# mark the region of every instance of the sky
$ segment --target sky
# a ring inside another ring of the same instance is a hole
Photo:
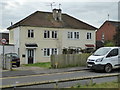
[[[52,8],[59,8],[59,4],[61,4],[60,7],[62,9],[62,13],[65,13],[76,18],[89,24],[98,28],[107,20],[108,20],[108,13],[109,15],[109,20],[114,21],[118,21],[118,4],[119,0],[4,0],[0,1],[0,32],[6,31],[6,28],[9,27],[11,22],[14,24],[19,21],[23,19],[36,11],[52,12],[51,5],[50,7],[51,3],[53,5]]]

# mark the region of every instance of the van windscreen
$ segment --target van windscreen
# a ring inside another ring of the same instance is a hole
[[[93,55],[96,56],[103,56],[108,53],[111,49],[112,48],[101,48],[96,51],[95,52]]]

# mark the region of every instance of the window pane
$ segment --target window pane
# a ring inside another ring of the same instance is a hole
[[[55,50],[54,54],[57,54],[57,48],[55,48]]]
[[[113,49],[110,53],[111,56],[117,56],[118,54],[118,49]]]
[[[70,38],[70,32],[68,32],[68,38]]]
[[[89,39],[89,33],[87,33],[87,39]]]
[[[91,38],[91,33],[89,33],[90,35],[90,40]]]
[[[55,31],[55,38],[57,38],[57,31]]]
[[[79,32],[77,32],[77,39],[79,39]]]
[[[74,38],[77,38],[77,32],[74,32]]]
[[[28,37],[30,37],[30,30],[28,30]]]
[[[50,38],[50,31],[47,31],[47,38]]]
[[[45,47],[44,52],[44,56],[47,56],[47,52]]]
[[[31,30],[31,37],[34,37],[34,32],[35,31]]]
[[[70,35],[71,33],[71,38],[73,38],[73,33],[71,31]]]
[[[47,49],[47,56],[50,56],[50,49]]]
[[[54,31],[52,31],[52,38],[54,38]]]
[[[46,36],[46,31],[44,31],[44,38],[48,38]]]
[[[53,56],[54,52],[54,48],[53,47],[51,53]]]

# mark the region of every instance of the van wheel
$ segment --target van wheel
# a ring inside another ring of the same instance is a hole
[[[105,65],[105,69],[104,67],[105,72],[109,73],[110,72],[112,71],[112,66],[109,64]]]

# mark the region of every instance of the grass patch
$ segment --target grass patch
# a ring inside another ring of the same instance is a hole
[[[51,68],[51,63],[49,62],[43,62],[39,63],[29,64],[25,64],[22,66],[26,66],[37,67],[50,68]]]
[[[120,81],[119,83],[116,81],[113,82],[107,82],[98,84],[94,83],[95,84],[84,85],[78,84],[74,86],[70,87],[73,88],[120,88],[119,84],[120,86]]]

